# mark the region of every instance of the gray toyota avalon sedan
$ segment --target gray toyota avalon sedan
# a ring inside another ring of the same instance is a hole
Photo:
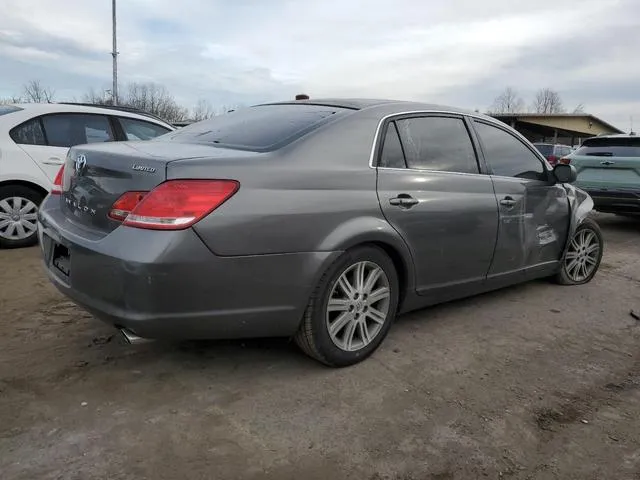
[[[179,339],[291,336],[308,355],[330,366],[346,366],[363,360],[381,344],[397,314],[544,276],[572,286],[589,282],[596,274],[603,252],[603,239],[597,224],[588,215],[594,203],[586,193],[572,186],[576,174],[572,165],[551,166],[529,142],[511,128],[487,116],[442,106],[385,100],[332,100],[295,101],[258,105],[199,122],[149,141],[83,145],[71,149],[53,190],[39,210],[39,236],[47,273],[58,289],[95,316],[121,330],[132,341],[150,338]]]

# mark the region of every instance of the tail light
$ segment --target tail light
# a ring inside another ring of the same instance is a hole
[[[53,187],[50,192],[53,195],[60,195],[62,192],[62,186],[64,174],[64,165],[63,165],[58,172],[54,180]]]
[[[124,221],[125,219],[131,212],[142,200],[148,192],[136,191],[131,191],[124,194],[113,204],[108,216],[113,219],[119,221]]]
[[[564,158],[560,158],[559,163],[566,164],[568,164],[567,165],[571,163],[571,159],[567,157],[562,157]]]
[[[549,155],[547,158],[549,162],[551,165],[555,165],[558,161],[558,157],[555,155]]]
[[[240,186],[238,182],[233,180],[193,180],[171,180],[161,184],[148,193],[142,192],[126,192],[113,205],[109,215],[113,219],[123,219],[123,225],[137,228],[161,230],[176,230],[188,228],[213,211],[234,195]]]

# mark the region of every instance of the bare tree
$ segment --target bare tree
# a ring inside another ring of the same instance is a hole
[[[496,97],[490,111],[497,114],[506,113],[522,113],[525,109],[525,104],[523,99],[519,95],[516,90],[511,87],[507,87],[501,94]]]
[[[188,115],[188,110],[178,105],[173,96],[167,90],[164,86],[153,83],[134,83],[129,84],[125,95],[118,99],[120,104],[139,109],[158,116],[169,122],[185,120]]]
[[[28,103],[48,103],[52,101],[55,95],[55,91],[48,87],[43,87],[39,80],[32,80],[23,86],[23,93],[24,101]]]
[[[23,103],[23,99],[19,96],[11,96],[4,98],[0,98],[0,105],[12,104]]]
[[[169,122],[173,122],[185,120],[188,116],[189,110],[179,105],[174,98],[164,86],[153,83],[138,83],[134,82],[127,85],[127,87],[120,90],[118,106],[135,108],[155,115]],[[95,90],[91,88],[82,97],[84,102],[99,105],[113,105],[113,99],[110,90]]]
[[[544,88],[537,91],[532,108],[535,113],[546,114],[564,113],[565,111],[562,100],[558,92],[549,88]]]
[[[212,104],[208,101],[204,99],[199,99],[191,114],[191,119],[195,121],[199,121],[203,120],[208,119],[217,114]]]
[[[112,97],[109,90],[97,91],[91,88],[83,95],[82,100],[85,103],[90,103],[96,105],[113,105]]]
[[[581,114],[585,112],[585,107],[583,103],[579,103],[575,108],[573,111],[574,114]]]

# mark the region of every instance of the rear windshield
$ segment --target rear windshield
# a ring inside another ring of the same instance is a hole
[[[574,152],[575,155],[597,156],[616,157],[640,157],[640,137],[601,138],[595,137],[584,141],[581,147]]]
[[[22,108],[10,105],[0,105],[0,116],[18,111],[22,110]]]
[[[553,152],[553,145],[541,144],[533,144],[536,148],[542,155],[547,156],[551,155]]]
[[[203,143],[222,147],[261,152],[279,149],[335,118],[346,114],[351,110],[340,108],[304,104],[300,105],[268,105],[245,108],[190,125],[163,136],[153,141],[171,141],[189,143]]]

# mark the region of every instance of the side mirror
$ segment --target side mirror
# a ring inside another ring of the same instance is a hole
[[[554,167],[553,171],[555,178],[558,183],[572,183],[576,181],[577,177],[577,171],[573,165],[565,164],[558,164]]]

